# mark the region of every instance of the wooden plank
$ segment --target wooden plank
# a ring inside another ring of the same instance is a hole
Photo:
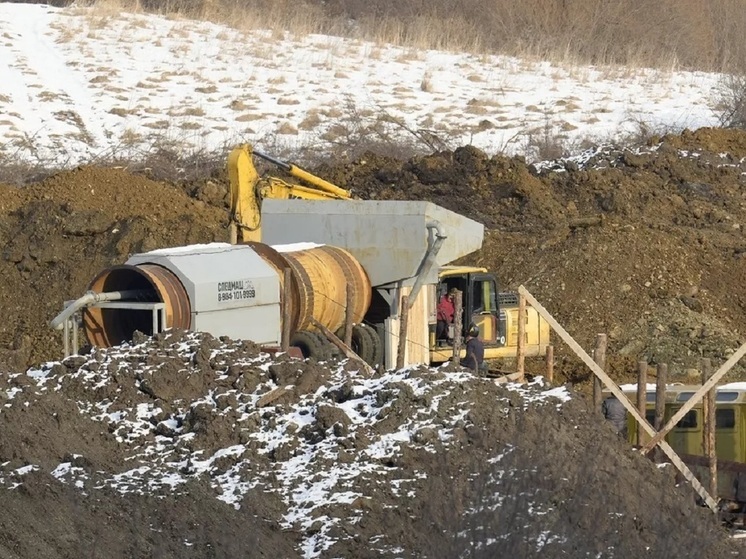
[[[262,408],[270,405],[282,396],[295,389],[292,387],[283,386],[274,389],[260,397],[256,404],[256,408]]]
[[[501,384],[511,382],[520,382],[521,377],[519,373],[507,373],[503,375],[495,377],[488,377],[496,384]]]
[[[413,301],[411,291],[408,295],[408,303],[409,307],[408,316],[406,357],[409,364],[422,363],[429,363],[430,356],[429,309],[432,304],[429,300],[430,295],[435,301],[435,287],[423,286],[415,296]]]
[[[667,435],[673,428],[703,397],[709,390],[715,387],[720,380],[746,353],[746,342],[709,378],[679,410],[677,413],[672,416],[666,424],[641,450],[642,453],[647,453]]]
[[[546,369],[547,381],[551,384],[553,384],[554,378],[554,360],[553,345],[549,344],[546,349]]]
[[[311,322],[328,338],[330,342],[337,346],[346,356],[361,365],[368,374],[374,374],[374,369],[333,333],[324,325],[311,316]]]
[[[616,384],[591,358],[585,351],[554,318],[528,291],[522,284],[518,290],[537,311],[552,327],[556,332],[591,370],[622,403],[630,414],[636,419],[638,423],[649,435],[653,436],[656,432],[653,428],[640,413]],[[717,511],[717,503],[697,479],[666,441],[662,440],[658,443],[664,453],[705,502],[711,510]]]
[[[717,495],[717,487],[718,483],[717,470],[716,429],[716,389],[714,388],[708,391],[703,401],[704,431],[703,429],[705,454],[707,458],[710,484],[710,492]],[[702,378],[703,384],[712,374],[712,370],[711,361],[708,357],[701,360]]]

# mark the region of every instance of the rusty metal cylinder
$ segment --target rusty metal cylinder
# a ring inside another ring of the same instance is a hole
[[[89,284],[89,291],[97,293],[125,292],[137,294],[136,298],[87,306],[82,313],[84,334],[92,346],[107,347],[131,340],[135,330],[150,335],[167,328],[200,328],[200,320],[211,334],[241,337],[242,325],[268,319],[267,310],[275,302],[275,325],[286,319],[291,332],[315,329],[313,318],[334,332],[345,324],[346,317],[347,289],[352,290],[351,318],[354,323],[361,322],[371,303],[372,291],[368,276],[358,261],[346,250],[331,246],[315,246],[301,250],[276,249],[260,243],[249,243],[228,250],[220,246],[205,248],[177,247],[167,254],[157,251],[133,256],[129,264],[111,267],[99,273]],[[248,294],[223,306],[216,295],[220,293],[220,284],[263,285],[264,292]],[[165,323],[160,322],[152,307],[136,308],[136,303],[164,303]],[[269,325],[256,334],[266,340],[272,339]],[[205,318],[219,313],[226,318],[211,323]],[[290,269],[290,284],[286,290],[284,285],[285,269]],[[252,257],[256,263],[247,269],[246,264]],[[191,264],[184,267],[184,258]],[[272,279],[267,283],[267,271]]]
[[[357,323],[361,322],[371,303],[372,291],[369,279],[365,271],[358,261],[348,251],[334,246],[324,245],[306,249],[286,252],[279,252],[270,246],[259,243],[249,243],[256,252],[277,269],[282,282],[284,268],[290,268],[291,272],[290,301],[283,301],[286,308],[285,315],[291,317],[290,331],[313,330],[312,317],[334,332],[345,324],[347,289],[352,289],[352,322]]]
[[[136,289],[142,291],[143,296],[132,302],[163,302],[165,306],[166,325],[161,325],[161,329],[168,327],[188,329],[190,325],[191,314],[189,298],[180,281],[172,272],[161,266],[149,264],[135,266],[125,265],[116,266],[103,270],[89,283],[89,290],[99,293]],[[82,314],[82,328],[87,339],[93,346],[108,347],[130,340],[136,330],[149,335],[153,335],[152,313],[144,310],[117,308],[103,308],[94,306],[85,309]]]

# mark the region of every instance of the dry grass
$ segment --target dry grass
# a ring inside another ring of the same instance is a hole
[[[416,51],[422,49],[440,49],[478,54],[496,53],[557,62],[572,66],[592,64],[610,69],[653,67],[666,71],[685,69],[716,71],[746,68],[746,11],[743,0],[674,0],[609,2],[605,0],[478,0],[460,4],[457,11],[450,0],[432,0],[424,4],[375,0],[342,0],[327,3],[280,0],[84,0],[75,4],[92,6],[90,28],[106,27],[108,18],[122,11],[136,12],[153,11],[173,17],[208,20],[226,24],[239,30],[269,30],[271,42],[318,33],[399,45]],[[175,26],[174,33],[189,34],[185,28]],[[377,57],[375,50],[368,50],[367,56]],[[342,56],[332,45],[333,56]]]
[[[660,79],[660,74],[685,67],[712,71],[727,68],[746,69],[746,44],[740,40],[746,28],[746,13],[740,0],[661,0],[655,3],[644,0],[610,3],[604,0],[477,0],[462,4],[456,17],[451,1],[433,0],[427,4],[395,3],[383,0],[349,0],[313,5],[282,0],[85,0],[93,7],[81,29],[58,28],[59,41],[70,41],[105,29],[120,12],[156,12],[173,18],[172,35],[196,37],[188,19],[208,20],[226,24],[238,30],[265,30],[266,42],[246,46],[257,64],[276,65],[285,63],[278,42],[310,33],[332,34],[367,41],[353,46],[335,40],[325,47],[320,68],[339,73],[335,66],[340,57],[395,59],[408,63],[424,60],[421,50],[435,48],[474,54],[474,60],[489,61],[493,53],[522,56],[522,62],[495,59],[495,63],[538,69],[538,59],[578,65],[553,75],[557,80],[580,75],[586,79]],[[412,129],[380,108],[361,108],[349,104],[291,118],[273,129],[274,141],[301,142],[301,131],[315,131],[332,144],[332,151],[346,158],[369,148],[398,155],[447,147],[449,138],[439,138],[433,131],[438,125],[426,117]],[[545,106],[529,106],[523,110],[544,115],[545,122],[522,137],[527,153],[543,158],[566,154],[573,149],[566,137],[575,127],[569,114],[580,110],[576,102],[570,98],[557,103],[555,115]],[[510,126],[497,101],[478,100],[458,112],[477,115],[469,133]],[[165,152],[174,140],[171,136],[198,131],[197,124],[191,121],[176,124],[164,119],[162,110],[145,125],[162,138],[158,147]],[[721,106],[724,115],[731,114],[730,125],[746,122],[746,118],[737,114],[746,104],[742,84],[733,84]],[[258,99],[221,100],[237,113],[234,121],[248,124],[262,118]],[[467,64],[450,70],[462,73],[465,80],[493,85],[491,75],[480,75]],[[141,148],[148,139],[125,131],[120,142]],[[434,87],[432,70],[425,70],[418,89],[432,94]],[[143,95],[156,94],[157,86],[152,79],[137,83]],[[120,116],[151,113],[148,109],[114,108],[111,112]],[[632,141],[660,131],[640,123]],[[416,93],[416,85],[394,89],[403,99]],[[204,117],[200,109],[186,109],[176,116]],[[278,104],[293,106],[301,103],[293,97],[279,97]],[[218,93],[218,87],[211,85],[195,90],[203,94]],[[494,97],[499,97],[507,84],[494,84]],[[106,73],[100,72],[93,83],[106,84]],[[584,114],[585,122],[598,122],[597,116]],[[449,113],[454,109],[443,106],[432,113]],[[645,66],[658,68],[658,73],[645,73]],[[169,80],[171,73],[163,73],[159,81]],[[144,24],[133,17],[134,28]],[[390,43],[404,48],[394,50]],[[129,106],[126,96],[121,105]],[[241,79],[253,79],[242,73]]]

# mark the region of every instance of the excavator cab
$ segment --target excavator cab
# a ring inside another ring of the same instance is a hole
[[[463,315],[462,320],[462,332],[466,332],[470,323],[476,324],[480,332],[480,338],[486,346],[501,347],[505,345],[505,337],[506,319],[499,306],[500,299],[497,289],[497,282],[495,276],[479,268],[445,267],[442,271],[439,285],[437,289],[439,296],[453,288],[458,289],[462,294]]]

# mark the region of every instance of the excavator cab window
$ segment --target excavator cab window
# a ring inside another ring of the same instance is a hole
[[[482,274],[470,274],[469,281],[470,287],[467,299],[467,315],[472,323],[476,324],[480,331],[480,337],[487,346],[497,344],[501,337],[500,332],[499,309],[497,303],[497,288],[496,281],[493,275],[481,273]]]

